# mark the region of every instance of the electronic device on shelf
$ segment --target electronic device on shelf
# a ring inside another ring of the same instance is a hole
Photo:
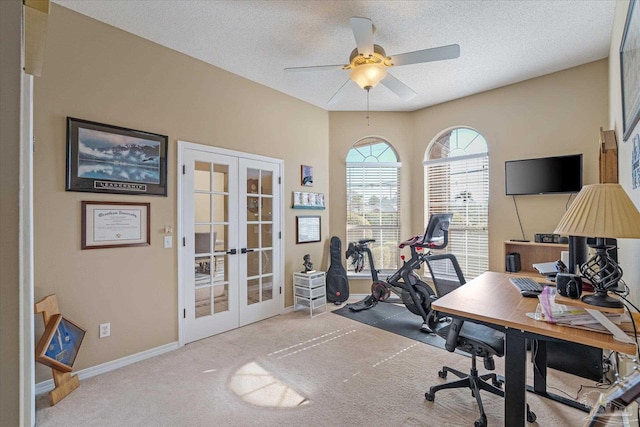
[[[562,156],[505,161],[505,183],[506,195],[522,195],[564,193],[578,193],[582,187],[582,154]]]
[[[512,277],[508,279],[519,291],[524,292],[542,292],[544,288],[544,284],[538,282],[533,279],[526,277]]]

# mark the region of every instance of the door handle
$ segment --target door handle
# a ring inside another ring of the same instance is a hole
[[[231,249],[227,251],[226,250],[226,254],[232,254],[230,255],[237,254],[237,250],[235,249]]]
[[[241,251],[242,255],[243,254],[251,252],[253,252],[256,250],[252,249],[242,248]]]

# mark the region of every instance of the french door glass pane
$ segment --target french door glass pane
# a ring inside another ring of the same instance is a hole
[[[195,219],[194,217],[196,223],[207,223],[211,222],[211,195],[207,193],[197,193],[194,195],[195,211]]]
[[[270,197],[262,197],[261,200],[261,220],[264,221],[272,221],[273,217],[272,211],[273,209],[273,199]]]
[[[206,162],[202,162],[196,161],[194,169],[195,169],[194,176],[194,187],[195,191],[203,191],[207,192],[211,191],[211,163]]]
[[[261,279],[257,278],[247,280],[247,305],[255,304],[260,302],[260,280]]]
[[[262,242],[261,247],[264,248],[271,247],[273,246],[272,239],[272,225],[270,224],[263,224],[261,228],[262,228]]]
[[[273,195],[273,172],[266,170],[261,170],[261,182],[260,193],[264,195]]]
[[[209,316],[212,314],[211,293],[211,286],[206,286],[200,288],[196,287],[195,292],[195,317],[198,318],[205,316]]]

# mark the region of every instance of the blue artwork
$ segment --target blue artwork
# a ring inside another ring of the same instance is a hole
[[[46,351],[45,356],[69,367],[73,367],[80,345],[84,336],[85,332],[62,317],[59,323]]]
[[[78,137],[78,177],[99,180],[121,181],[151,184],[160,184],[161,175],[160,162],[161,152],[161,143],[157,141],[95,130],[86,128],[79,128]]]

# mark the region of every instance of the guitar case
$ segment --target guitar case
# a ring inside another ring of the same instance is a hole
[[[341,241],[337,236],[333,236],[330,241],[330,266],[326,274],[326,296],[328,301],[336,303],[341,303],[345,301],[349,298],[349,285],[345,268],[343,266],[341,256],[342,256]]]

